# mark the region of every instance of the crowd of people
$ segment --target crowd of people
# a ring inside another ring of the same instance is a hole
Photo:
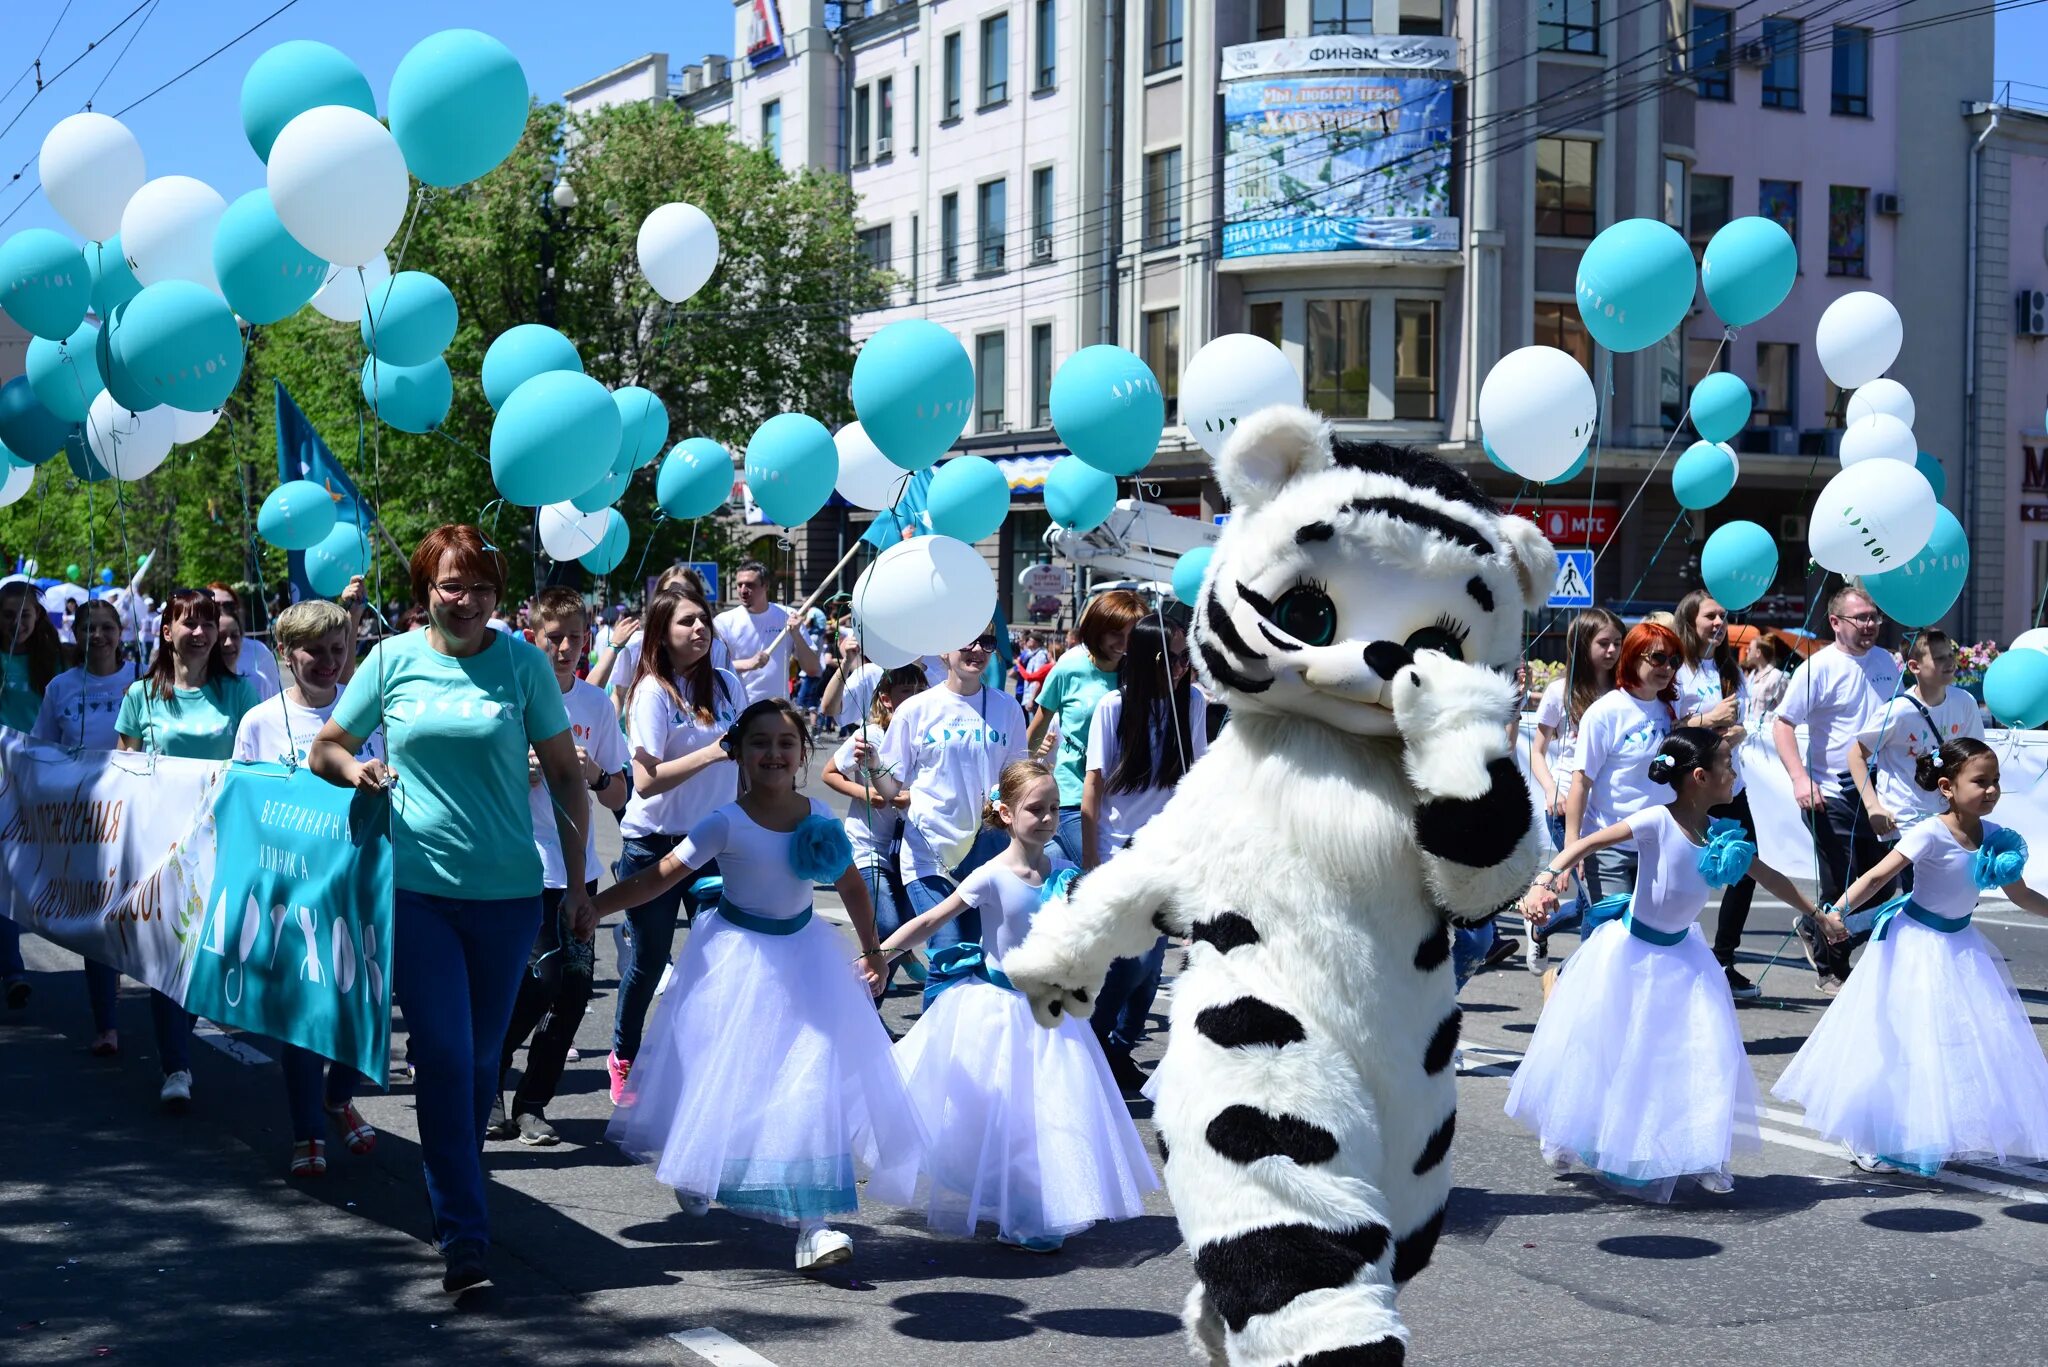
[[[833,1224],[867,1201],[922,1209],[933,1229],[1049,1253],[1096,1221],[1134,1217],[1156,1181],[1125,1104],[1148,1080],[1135,1058],[1165,966],[1167,939],[1114,966],[1088,1020],[1040,1030],[1000,966],[1039,908],[1128,845],[1228,721],[1193,678],[1183,612],[1116,589],[1088,601],[1070,632],[1007,637],[999,619],[958,649],[893,668],[864,659],[850,624],[773,601],[766,567],[741,563],[725,612],[687,565],[665,572],[639,613],[604,616],[562,587],[510,606],[502,561],[473,528],[451,525],[419,543],[396,633],[369,631],[360,581],[337,603],[302,601],[275,615],[272,650],[245,632],[241,601],[227,585],[168,594],[145,653],[125,649],[119,613],[88,601],[67,647],[29,585],[0,585],[0,723],[64,747],[287,763],[390,801],[394,866],[393,980],[446,1290],[487,1281],[486,1142],[559,1143],[547,1117],[593,994],[594,932],[616,916],[620,968],[605,1065],[614,1112],[607,1134],[698,1214],[713,1204],[795,1229],[800,1270],[846,1261],[853,1245]],[[1869,1170],[1928,1170],[1957,1155],[2048,1156],[2048,1066],[1999,958],[1968,921],[1978,891],[1998,887],[2035,912],[2015,834],[1990,821],[1999,777],[1975,701],[1954,686],[1955,645],[1935,630],[1912,634],[1903,660],[1878,646],[1884,620],[1853,585],[1827,602],[1832,640],[1797,663],[1766,633],[1734,645],[1727,611],[1703,590],[1635,625],[1591,608],[1565,627],[1563,674],[1532,699],[1528,766],[1555,851],[1522,901],[1527,947],[1486,924],[1455,932],[1457,981],[1523,954],[1550,994],[1507,1110],[1537,1133],[1544,1159],[1660,1200],[1684,1180],[1725,1192],[1733,1153],[1755,1140],[1756,1096],[1733,1004],[1760,994],[1736,963],[1756,883],[1785,902],[1829,1010],[1777,1088]],[[330,1136],[360,1154],[377,1140],[353,1100],[364,1079],[305,1050],[284,1051],[294,1178],[323,1175]],[[1816,844],[1816,896],[1758,860],[1744,769],[1782,763]],[[164,1106],[191,1105],[190,1015],[152,995]],[[95,1055],[119,1054],[113,968],[86,964]],[[874,1006],[902,974],[925,1009],[896,1040]],[[0,971],[10,1008],[28,1003],[15,923],[0,918]],[[622,852],[602,890],[596,807],[615,814]],[[813,912],[820,887],[837,891],[859,953]],[[1576,921],[1580,941],[1552,982],[1557,933]],[[1716,890],[1721,904],[1711,945],[1695,923]],[[805,792],[814,762],[837,807]]]

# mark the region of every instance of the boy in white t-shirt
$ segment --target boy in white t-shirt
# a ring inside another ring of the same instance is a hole
[[[1938,630],[1920,632],[1909,649],[1906,667],[1914,686],[1886,702],[1868,718],[1850,746],[1848,758],[1850,775],[1863,801],[1872,830],[1879,840],[1890,844],[1924,818],[1945,811],[1944,799],[1919,787],[1914,778],[1918,758],[1961,736],[1983,739],[1983,721],[1975,699],[1951,685],[1957,670],[1953,640]]]

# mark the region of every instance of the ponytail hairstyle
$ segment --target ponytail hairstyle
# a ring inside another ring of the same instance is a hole
[[[1668,735],[1648,765],[1647,776],[1651,781],[1670,786],[1676,794],[1682,794],[1695,770],[1713,771],[1719,759],[1724,740],[1716,731],[1705,727],[1678,727]]]
[[[1703,589],[1696,589],[1686,594],[1678,603],[1676,609],[1676,629],[1685,662],[1697,669],[1708,657],[1706,641],[1698,634],[1695,625],[1700,605],[1713,599],[1712,594]],[[1725,631],[1722,641],[1712,649],[1710,658],[1717,671],[1723,699],[1734,696],[1738,688],[1739,660],[1737,651]]]
[[[1914,776],[1916,785],[1926,791],[1937,792],[1939,783],[1945,777],[1953,782],[1963,765],[1981,756],[1995,756],[1995,752],[1984,742],[1973,737],[1963,736],[1948,740],[1936,750],[1920,756],[1916,762]]]
[[[870,707],[868,719],[871,724],[884,727],[889,725],[893,717],[893,706],[888,695],[899,688],[908,687],[921,692],[928,686],[928,679],[921,664],[913,663],[886,670],[877,683]]]
[[[998,782],[984,802],[981,814],[981,826],[991,829],[1006,830],[1007,825],[998,808],[998,803],[1014,807],[1033,783],[1043,778],[1053,778],[1052,770],[1034,758],[1009,761],[1001,772]]]
[[[1595,640],[1603,630],[1611,630],[1618,639],[1626,637],[1626,628],[1620,617],[1606,609],[1597,607],[1582,610],[1575,615],[1567,631],[1568,691],[1568,715],[1575,726],[1585,712],[1603,694],[1617,685],[1618,671],[1603,682],[1591,661],[1591,651]]]
[[[1170,651],[1170,631],[1155,618],[1144,618],[1131,625],[1128,648],[1118,669],[1118,686],[1123,702],[1117,728],[1118,759],[1111,773],[1105,775],[1108,792],[1118,793],[1175,788],[1192,756],[1189,672],[1176,670]]]

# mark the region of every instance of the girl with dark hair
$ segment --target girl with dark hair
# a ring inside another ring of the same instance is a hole
[[[1579,767],[1573,777],[1564,820],[1564,845],[1574,844],[1582,833],[1614,827],[1638,811],[1667,804],[1672,798],[1669,787],[1648,776],[1649,763],[1675,724],[1675,673],[1682,659],[1678,638],[1668,627],[1645,621],[1632,628],[1624,638],[1616,669],[1617,687],[1592,705],[1580,721]],[[1582,869],[1587,893],[1594,901],[1627,891],[1636,879],[1634,841],[1625,838],[1601,847]]]
[[[1842,920],[1910,865],[1913,889],[1876,910],[1865,955],[1772,1091],[1802,1105],[1811,1128],[1846,1145],[1861,1171],[1932,1174],[1948,1161],[2030,1162],[2048,1157],[2048,1062],[2001,955],[1970,922],[1979,896],[1996,888],[2029,913],[2048,916],[2048,899],[2022,881],[2029,851],[2018,832],[1987,820],[2000,798],[1999,758],[1982,740],[1957,736],[1917,759],[1916,783],[1941,799],[1945,810],[1908,828],[1893,850],[1845,890],[1839,907],[1823,908],[1822,927],[1838,943],[1851,929]]]
[[[1536,707],[1535,736],[1530,748],[1530,770],[1544,796],[1546,821],[1553,844],[1564,844],[1564,815],[1573,775],[1577,771],[1580,724],[1588,709],[1615,686],[1615,669],[1626,628],[1618,616],[1597,606],[1577,612],[1566,633],[1566,673],[1546,687]],[[1539,976],[1548,969],[1548,932],[1582,915],[1590,901],[1581,885],[1576,894],[1576,910],[1569,916],[1557,917],[1544,932],[1531,928],[1527,949],[1529,970]]]
[[[927,687],[923,666],[914,662],[880,674],[865,721],[827,760],[821,778],[826,787],[849,798],[844,824],[854,852],[854,864],[868,887],[879,935],[891,935],[911,913],[896,858],[910,793],[899,789],[893,797],[884,797],[877,788],[878,771],[873,764],[898,707]],[[912,956],[907,968],[914,981],[924,981],[923,969]],[[885,992],[896,967],[893,963],[883,970]]]
[[[1707,727],[1729,739],[1732,754],[1739,755],[1749,703],[1748,680],[1728,639],[1727,609],[1703,589],[1686,594],[1676,606],[1677,634],[1683,659],[1675,677],[1681,725]],[[1716,958],[1722,963],[1733,997],[1754,1000],[1761,991],[1735,967],[1735,958],[1753,899],[1754,881],[1745,877],[1728,886],[1721,899],[1713,945]],[[1733,795],[1725,808],[1710,815],[1739,822],[1753,841],[1756,830],[1739,758]]]
[[[0,725],[27,735],[33,731],[48,687],[63,669],[63,646],[57,631],[42,606],[32,584],[20,580],[0,588]],[[0,916],[0,983],[10,1010],[26,1007],[31,991],[19,946],[20,928],[16,921]]]
[[[1729,1164],[1734,1148],[1757,1149],[1756,1090],[1725,976],[1695,923],[1711,890],[1748,875],[1799,910],[1811,905],[1793,882],[1755,860],[1756,847],[1738,824],[1709,814],[1728,800],[1736,780],[1727,740],[1708,728],[1682,727],[1665,736],[1647,765],[1649,779],[1674,793],[1668,804],[1641,807],[1614,824],[1569,842],[1537,877],[1520,906],[1533,923],[1543,922],[1558,905],[1556,888],[1573,863],[1628,842],[1639,852],[1632,891],[1596,905],[1587,920],[1598,922],[1558,980],[1512,1086],[1505,1112],[1538,1134],[1545,1160],[1560,1172],[1580,1164],[1614,1187],[1645,1199],[1667,1202],[1681,1177],[1717,1194],[1732,1189]]]

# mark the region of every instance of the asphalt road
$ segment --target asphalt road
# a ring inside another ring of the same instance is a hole
[[[789,1233],[718,1212],[695,1219],[678,1214],[667,1191],[604,1145],[606,1045],[617,977],[610,935],[599,936],[599,991],[551,1118],[566,1141],[554,1149],[491,1145],[497,1287],[452,1305],[439,1291],[406,1084],[361,1103],[383,1135],[374,1154],[356,1160],[333,1143],[326,1179],[288,1183],[285,1101],[273,1042],[208,1033],[196,1047],[196,1104],[183,1119],[160,1115],[146,994],[130,983],[121,1002],[124,1055],[113,1063],[88,1058],[89,1020],[76,958],[37,939],[25,942],[37,995],[0,1021],[0,1362],[307,1363],[659,1363],[753,1367],[1185,1363],[1177,1316],[1191,1273],[1163,1193],[1141,1219],[1091,1230],[1052,1258],[927,1234],[916,1216],[874,1208],[846,1227],[857,1243],[855,1263],[814,1280],[794,1273]],[[1432,1267],[1403,1294],[1417,1362],[1489,1364],[2035,1364],[2048,1329],[2048,1169],[1952,1168],[1935,1180],[1865,1177],[1773,1102],[1762,1153],[1739,1161],[1734,1194],[1653,1208],[1615,1197],[1582,1177],[1554,1177],[1501,1110],[1514,1064],[1534,1027],[1541,989],[1519,965],[1479,976],[1465,991],[1467,1046],[1450,1223]],[[1824,1008],[1793,944],[1761,980],[1769,997],[1740,1011],[1758,1081],[1767,1091]],[[1978,920],[2009,960],[2041,1033],[2048,1038],[2048,924],[1995,903]],[[1754,978],[1780,945],[1790,912],[1759,898],[1744,953]],[[886,1007],[892,1027],[906,1028],[917,999],[902,994]]]

